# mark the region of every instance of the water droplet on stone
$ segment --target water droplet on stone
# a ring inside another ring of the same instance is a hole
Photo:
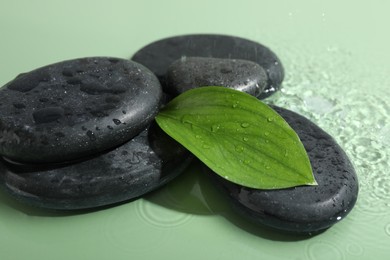
[[[13,106],[18,109],[22,109],[26,107],[24,104],[20,103],[14,103]]]
[[[92,141],[96,140],[96,136],[94,134],[91,130],[88,130],[86,133],[90,140]]]
[[[120,84],[116,85],[109,86],[109,87],[103,84],[95,83],[85,83],[87,84],[82,84],[80,87],[80,91],[82,91],[88,94],[93,95],[97,95],[106,93],[111,94],[121,94],[126,92],[127,90],[125,86]]]
[[[220,71],[222,74],[227,74],[232,72],[233,70],[230,68],[221,68]]]
[[[65,137],[65,134],[61,132],[56,132],[54,135],[59,138]]]
[[[105,101],[108,103],[119,103],[121,99],[120,98],[120,97],[116,95],[112,95],[107,97],[106,97]]]
[[[118,119],[113,119],[113,121],[116,125],[120,125],[121,123],[122,122]]]
[[[73,75],[73,71],[70,69],[66,68],[62,71],[62,75],[63,75],[67,77],[72,77]]]
[[[77,78],[78,77],[74,77],[67,80],[68,85],[69,84],[74,85],[82,84],[82,83],[81,79]]]
[[[115,64],[119,62],[119,59],[113,58],[109,58],[108,60],[113,64]]]
[[[49,101],[49,99],[47,98],[40,98],[39,101],[44,103]]]
[[[38,124],[45,123],[47,123],[55,121],[59,119],[63,116],[64,112],[64,111],[62,108],[58,107],[47,107],[49,108],[44,108],[33,112],[33,117],[34,121]]]

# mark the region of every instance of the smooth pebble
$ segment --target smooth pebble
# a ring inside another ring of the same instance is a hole
[[[267,47],[257,42],[235,36],[212,34],[194,34],[190,35],[185,35],[170,37],[156,41],[140,49],[133,55],[132,60],[143,64],[156,74],[162,84],[164,91],[169,92],[166,81],[166,74],[169,66],[176,60],[187,57],[209,57],[227,59],[239,59],[251,61],[257,63],[265,70],[268,79],[267,84],[263,92],[259,98],[266,98],[275,92],[280,89],[284,76],[284,70],[281,62],[274,52]]]
[[[186,91],[197,87],[208,86],[222,86],[245,92],[258,98],[262,94],[268,79],[265,71],[260,65],[254,62],[245,60],[231,59],[208,58],[202,57],[187,57],[175,61],[169,66],[167,74],[167,86],[168,92],[178,95]]]
[[[153,126],[143,131],[130,141],[112,150],[91,158],[66,164],[38,165],[16,164],[12,162],[0,159],[0,186],[13,197],[26,204],[37,207],[50,209],[69,210],[91,208],[109,205],[137,198],[169,182],[181,173],[189,163],[192,157],[189,152],[163,132],[154,124]]]
[[[214,182],[227,197],[234,210],[250,221],[282,230],[303,233],[316,232],[330,227],[346,217],[354,206],[358,195],[358,180],[353,166],[345,153],[332,137],[316,125],[304,117],[285,109],[274,107],[277,112],[283,117],[298,134],[307,151],[318,186],[301,186],[292,188],[275,190],[263,190],[248,188],[232,183],[214,174],[210,174]],[[209,169],[205,168],[207,172],[212,173]]]
[[[122,59],[105,57],[91,57],[65,61],[49,65],[20,75],[0,89],[0,155],[19,162],[36,163],[60,162],[75,160],[109,149],[129,140],[149,125],[159,111],[162,95],[162,90],[159,82],[155,75],[142,65],[132,61]]]

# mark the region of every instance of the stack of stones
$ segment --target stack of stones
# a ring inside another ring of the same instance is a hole
[[[280,89],[284,74],[281,62],[270,49],[258,43],[241,38],[222,35],[186,35],[160,40],[142,48],[129,60],[105,57],[91,57],[65,61],[46,66],[20,75],[0,89],[0,186],[18,200],[40,208],[67,210],[91,208],[132,200],[160,187],[181,174],[192,158],[190,153],[159,129],[153,121],[160,108],[172,98],[190,89],[205,86],[223,86],[243,91],[260,99],[266,98]],[[259,190],[240,186],[221,178],[205,166],[205,170],[213,182],[231,203],[232,207],[246,219],[279,229],[297,232],[312,232],[326,229],[347,215],[357,201],[358,185],[355,172],[345,153],[328,134],[304,117],[282,108],[273,107],[298,134],[307,150],[318,186],[305,186],[276,190]]]

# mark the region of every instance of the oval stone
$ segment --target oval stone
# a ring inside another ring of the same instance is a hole
[[[188,164],[192,158],[186,150],[157,127],[153,127],[142,132],[130,141],[115,149],[95,157],[70,164],[46,165],[30,165],[16,164],[0,159],[0,185],[11,195],[22,202],[36,207],[54,209],[67,210],[82,209],[103,206],[134,199],[156,189],[178,176]]]
[[[143,66],[135,62],[122,59],[103,57],[93,57],[65,61],[40,68],[20,75],[0,89],[0,154],[13,160],[33,163],[55,162],[73,160],[109,149],[127,141],[139,133],[153,120],[159,109],[162,95],[162,90],[159,82],[153,73]]]
[[[208,86],[222,86],[245,92],[256,97],[261,95],[267,83],[267,76],[263,68],[257,63],[245,60],[196,57],[184,57],[174,62],[169,66],[167,74],[167,90],[175,95],[178,95],[186,91],[197,87]]]
[[[156,74],[162,84],[164,91],[168,92],[167,84],[165,79],[168,68],[174,61],[183,57],[209,57],[227,59],[239,59],[251,61],[259,64],[266,72],[268,78],[266,87],[260,97],[261,99],[269,96],[279,89],[284,77],[284,70],[281,62],[274,52],[262,44],[243,38],[225,35],[201,34],[195,34],[193,35],[185,35],[166,38],[152,43],[139,50],[133,55],[132,60],[143,64]]]
[[[332,137],[306,118],[285,109],[274,107],[277,112],[283,117],[298,134],[307,151],[318,186],[301,186],[292,188],[275,190],[263,190],[248,188],[230,182],[215,174],[211,174],[212,179],[227,197],[234,210],[250,221],[266,225],[281,230],[305,233],[320,231],[329,227],[346,217],[353,207],[357,199],[358,191],[358,183],[355,171],[350,161],[345,153]]]

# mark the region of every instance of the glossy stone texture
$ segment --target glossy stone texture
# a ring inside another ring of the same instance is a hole
[[[211,174],[212,178],[229,200],[235,210],[248,220],[282,230],[305,233],[319,231],[327,228],[341,220],[351,211],[357,199],[358,191],[358,181],[353,166],[344,152],[331,136],[307,119],[293,112],[280,108],[273,108],[283,117],[298,134],[308,153],[318,186],[301,186],[287,189],[273,190],[260,190],[243,187],[232,183],[215,174]]]
[[[165,78],[168,68],[174,61],[183,57],[206,57],[249,60],[258,63],[266,72],[268,79],[266,87],[259,98],[264,98],[270,95],[279,89],[284,77],[284,69],[278,57],[268,48],[256,42],[248,40],[243,38],[225,35],[201,34],[196,34],[192,35],[185,35],[166,38],[152,43],[139,50],[131,59],[146,66],[156,74],[162,84],[164,91],[168,91]]]
[[[122,59],[102,57],[92,57],[65,61],[43,67],[21,75],[0,89],[0,154],[13,160],[24,162],[42,163],[72,160],[106,150],[127,141],[144,129],[153,119],[158,112],[162,94],[160,83],[153,73],[143,66],[134,62]]]
[[[112,204],[136,198],[157,188],[179,175],[187,165],[192,157],[184,148],[155,126],[150,129],[145,130],[130,141],[115,149],[95,157],[70,164],[46,165],[17,165],[4,160],[0,160],[0,186],[17,199],[30,205],[45,208],[67,210],[90,208]]]
[[[206,86],[222,86],[245,92],[256,97],[261,95],[267,83],[267,75],[263,68],[257,63],[245,60],[227,59],[196,57],[184,57],[177,60],[169,66],[167,74],[167,83],[166,87],[169,92],[178,95],[186,91],[197,87]]]

